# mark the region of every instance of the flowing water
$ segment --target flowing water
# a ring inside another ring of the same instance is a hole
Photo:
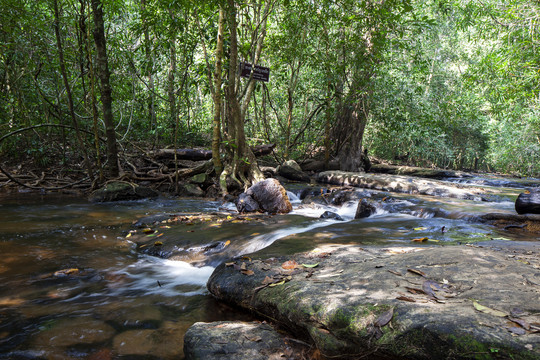
[[[426,237],[430,240],[415,246],[438,246],[493,239],[516,240],[538,240],[519,237],[474,221],[474,217],[487,212],[513,212],[515,198],[521,190],[517,188],[501,189],[497,202],[479,202],[423,196],[402,195],[358,190],[363,195],[377,200],[378,208],[374,215],[365,219],[354,219],[357,201],[352,201],[337,207],[329,205],[302,205],[297,196],[298,189],[289,188],[295,211],[286,215],[236,220],[232,204],[208,201],[167,199],[101,204],[92,204],[83,199],[50,195],[23,194],[0,197],[0,359],[182,359],[183,335],[193,322],[235,319],[249,320],[249,316],[214,300],[206,290],[206,282],[216,265],[228,258],[259,251],[258,256],[273,256],[311,250],[319,245],[330,243],[378,245],[410,245],[412,239]],[[189,213],[208,214],[210,218],[197,222],[164,223],[148,234],[139,229],[135,233],[132,223],[139,218],[160,213],[174,214]],[[145,254],[141,245],[137,248],[137,236],[157,247],[158,243],[175,243],[170,252],[157,254],[169,259]],[[343,221],[318,218],[322,213],[329,210],[341,215]],[[217,222],[216,212],[226,217]]]

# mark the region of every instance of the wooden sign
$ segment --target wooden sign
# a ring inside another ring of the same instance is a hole
[[[269,68],[256,65],[254,67],[252,64],[245,62],[240,62],[240,76],[245,78],[249,78],[253,72],[252,78],[255,80],[267,82],[269,81],[269,74],[270,70]]]

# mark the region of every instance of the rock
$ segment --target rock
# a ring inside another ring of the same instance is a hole
[[[479,201],[485,201],[488,196],[497,196],[496,191],[483,188],[473,187],[468,189],[460,184],[452,184],[447,182],[411,177],[395,175],[373,174],[369,174],[339,171],[328,171],[317,174],[317,182],[343,186],[353,186],[363,188],[394,192],[455,198]]]
[[[204,196],[204,192],[198,185],[190,183],[186,184],[182,184],[179,188],[179,196],[184,197],[200,197]]]
[[[338,214],[334,212],[329,211],[325,211],[320,217],[320,218],[325,219],[332,219],[340,221],[344,221],[344,219]]]
[[[195,184],[202,185],[208,182],[208,176],[206,173],[202,173],[200,174],[195,175],[190,179],[190,183]]]
[[[115,304],[113,305],[105,316],[108,322],[113,324],[118,328],[147,329],[153,329],[158,328],[162,320],[162,315],[158,307],[149,305],[140,306],[120,307]]]
[[[440,169],[425,168],[408,166],[401,166],[382,164],[375,164],[371,166],[370,171],[374,173],[401,175],[420,177],[435,179],[458,178],[462,178],[471,177],[473,175],[459,171],[446,170]]]
[[[325,164],[323,160],[308,159],[300,164],[301,167],[303,171],[308,171],[317,172],[329,170],[339,170],[340,166],[338,161],[334,160],[329,161],[328,167],[326,168],[325,169]]]
[[[355,215],[355,219],[365,218],[370,216],[374,214],[376,212],[376,208],[371,200],[369,200],[365,198],[364,198],[360,200],[359,200],[357,209]]]
[[[287,346],[282,336],[268,324],[253,322],[249,323],[236,321],[219,321],[221,322],[206,323],[198,322],[191,326],[186,333],[184,339],[184,352],[186,360],[227,360],[231,359],[240,360],[266,360],[270,359],[277,360],[282,359],[285,354],[285,350]]]
[[[114,335],[116,331],[112,327],[104,322],[87,317],[79,317],[75,318],[68,318],[53,322],[50,328],[40,332],[36,336],[31,343],[37,347],[66,347],[87,344],[101,343],[110,340]]]
[[[107,184],[102,188],[95,191],[88,197],[91,202],[107,202],[114,201],[137,200],[147,198],[153,198],[159,195],[156,191],[147,187],[137,185],[123,182],[112,182]]]
[[[520,194],[519,195],[515,203],[515,209],[518,214],[540,214],[540,189],[536,189],[531,191],[527,191]]]
[[[247,193],[243,193],[238,196],[238,197],[236,201],[236,205],[238,212],[242,213],[251,212],[256,212],[260,210],[260,208],[258,204],[251,196],[246,194]]]
[[[289,180],[305,182],[310,182],[310,177],[304,173],[298,164],[293,160],[289,160],[279,166],[277,170],[279,175]]]
[[[274,179],[266,179],[253,185],[247,190],[242,198],[246,201],[251,201],[246,197],[251,197],[259,206],[260,210],[273,214],[276,213],[287,213],[292,211],[292,206],[285,190],[278,180]],[[240,209],[237,204],[238,211],[241,212]],[[245,204],[241,202],[240,204]]]
[[[523,263],[508,256],[513,253],[486,248],[465,246],[431,247],[405,247],[387,248],[346,245],[329,245],[314,252],[265,260],[245,261],[246,271],[253,271],[253,276],[247,276],[233,266],[220,265],[215,270],[207,284],[209,290],[216,298],[272,319],[313,344],[328,358],[345,358],[352,353],[359,358],[437,359],[475,359],[478,352],[490,354],[490,349],[497,349],[497,358],[540,359],[540,336],[524,329],[520,329],[519,321],[525,325],[540,322],[540,305],[538,298],[539,271],[534,267],[540,265],[538,258]],[[297,264],[318,264],[317,267],[286,270],[281,265],[292,260]],[[540,245],[528,244],[536,255],[540,250]],[[517,322],[508,322],[517,317]]]
[[[114,352],[121,357],[131,358],[138,357],[143,358],[147,357],[165,359],[179,359],[183,358],[182,344],[183,342],[183,335],[189,325],[185,323],[178,323],[166,322],[161,328],[153,330],[148,329],[144,330],[129,330],[121,333],[116,336],[113,341]]]

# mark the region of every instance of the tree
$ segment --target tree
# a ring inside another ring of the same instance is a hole
[[[235,0],[228,0],[226,10],[226,20],[228,24],[228,32],[230,44],[228,56],[228,77],[225,92],[227,123],[224,133],[227,156],[226,163],[220,177],[220,186],[224,195],[228,193],[227,177],[229,177],[241,187],[247,187],[253,183],[265,179],[258,166],[256,158],[246,141],[244,125],[246,114],[255,86],[255,81],[252,76],[247,81],[243,88],[238,75],[239,63],[238,59],[239,53],[239,43],[237,35],[237,5]],[[268,16],[273,4],[270,0],[263,4],[254,2],[250,4],[252,8],[250,36],[247,51],[242,54],[249,59],[253,65],[257,65],[260,61],[267,25]]]
[[[107,144],[107,168],[109,177],[115,177],[119,175],[118,158],[116,136],[113,120],[112,103],[112,92],[110,82],[110,73],[108,65],[108,60],[106,46],[105,29],[103,15],[103,7],[100,0],[92,0],[91,3],[93,12],[94,24],[94,37],[97,53],[96,70],[101,83],[101,97],[103,116],[103,120],[105,125]]]

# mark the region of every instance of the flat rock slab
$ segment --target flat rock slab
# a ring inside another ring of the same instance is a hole
[[[463,246],[447,247],[401,247],[383,248],[335,245],[288,257],[257,260],[246,258],[223,264],[216,268],[208,283],[209,290],[217,298],[240,306],[272,319],[291,330],[294,335],[313,342],[322,354],[329,357],[352,358],[358,357],[402,359],[490,359],[495,358],[540,359],[540,244],[505,251],[496,247]]]
[[[498,195],[486,189],[478,188],[465,187],[459,184],[453,184],[441,181],[396,175],[372,174],[337,171],[326,171],[318,174],[317,181],[323,183],[342,186],[347,185],[363,188],[401,193],[417,194],[473,200],[480,201],[485,201],[491,195]]]
[[[219,322],[205,323],[200,322],[196,323],[189,328],[184,337],[184,352],[186,360],[227,360],[231,359],[240,360],[273,360],[286,359],[287,345],[281,335],[269,325],[264,323],[232,321],[223,321]]]
[[[472,177],[473,175],[459,171],[426,168],[407,166],[400,166],[384,164],[375,164],[370,168],[370,172],[376,173],[380,173],[402,175],[421,177],[437,179],[454,178]]]

